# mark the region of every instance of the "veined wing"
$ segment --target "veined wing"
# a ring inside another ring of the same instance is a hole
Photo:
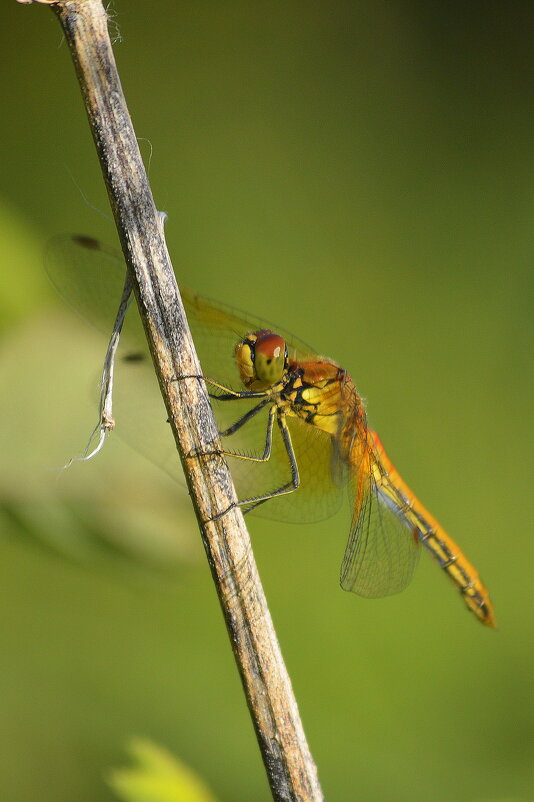
[[[122,291],[126,267],[121,252],[87,236],[77,235],[62,235],[53,238],[48,245],[45,256],[46,270],[57,291],[65,301],[88,321],[106,334],[111,330]],[[205,376],[209,376],[212,367],[221,383],[235,384],[238,378],[234,360],[234,349],[237,342],[247,333],[262,329],[270,329],[277,332],[286,340],[290,357],[300,360],[312,358],[317,355],[310,346],[283,328],[219,302],[199,295],[180,285],[180,291],[192,332],[202,342],[209,342],[209,348],[200,348]],[[144,335],[133,339],[140,346]],[[129,334],[125,338],[132,345],[132,339]],[[142,328],[139,323],[138,331],[140,336]]]
[[[344,589],[365,597],[374,598],[395,594],[403,590],[410,582],[418,562],[421,549],[416,531],[408,522],[403,514],[407,501],[402,495],[388,480],[388,475],[372,445],[371,436],[368,445],[355,465],[351,483],[351,488],[353,516],[350,533],[341,569],[341,584]]]
[[[139,317],[135,312],[127,316],[121,340],[131,354],[147,356],[143,360],[118,363],[115,386],[114,407],[119,433],[146,457],[163,468],[175,478],[181,478],[180,469],[165,420],[159,389],[152,370],[145,337]],[[88,237],[66,235],[54,238],[47,249],[46,266],[49,277],[61,296],[86,319],[106,334],[111,332],[123,286],[125,265],[119,252]],[[204,375],[232,388],[241,389],[234,357],[235,345],[247,332],[271,328],[286,339],[291,358],[307,361],[315,356],[313,349],[284,329],[215,301],[202,297],[181,286],[180,290]],[[274,499],[258,507],[257,514],[271,519],[303,522],[322,519],[334,513],[341,503],[341,486],[346,475],[340,467],[337,452],[329,435],[295,418],[289,418],[288,422],[301,476],[301,487],[294,493]],[[278,430],[275,426],[272,455],[268,462],[260,464],[233,458],[230,463],[239,498],[247,498],[274,490],[287,482],[290,476],[289,461]],[[267,422],[266,409],[224,442],[226,450],[246,455],[260,455],[264,448]],[[249,410],[256,402],[241,400],[224,402],[212,400],[220,430],[224,430]]]
[[[425,508],[402,479],[389,459],[376,432],[367,431],[367,452],[361,463],[362,468],[356,472],[354,515],[351,532],[342,567],[342,586],[363,596],[374,597],[392,594],[400,591],[409,583],[416,565],[422,543],[460,593],[467,607],[485,626],[496,627],[493,606],[488,592],[476,570],[459,547]]]

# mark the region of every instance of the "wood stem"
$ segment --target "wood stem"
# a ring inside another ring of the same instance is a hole
[[[108,32],[107,17],[101,0],[43,0],[56,12],[71,52],[126,261],[133,278],[136,297],[151,350],[158,379],[200,527],[201,534],[226,623],[274,799],[279,800],[323,800],[317,772],[306,741],[296,703],[269,612],[241,511],[235,505],[236,497],[226,460],[216,454],[198,460],[194,454],[214,451],[219,437],[204,383],[196,379],[174,380],[180,376],[201,376],[201,369],[194,349],[165,242],[162,217],[156,209],[120,83]]]

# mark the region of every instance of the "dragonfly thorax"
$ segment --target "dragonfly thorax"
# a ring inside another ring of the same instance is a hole
[[[285,341],[281,336],[269,330],[261,330],[248,334],[236,347],[235,354],[236,362],[242,382],[248,389],[259,390],[265,390],[280,381],[287,367],[288,353]]]

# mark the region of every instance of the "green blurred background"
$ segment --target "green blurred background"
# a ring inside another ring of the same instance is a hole
[[[176,3],[115,0],[112,24],[120,73],[159,207],[168,213],[167,240],[180,280],[199,291],[279,322],[346,367],[368,401],[369,417],[403,476],[475,563],[491,591],[500,630],[486,630],[470,615],[436,566],[424,557],[412,586],[400,596],[369,602],[339,590],[338,573],[349,523],[348,508],[324,523],[298,527],[249,518],[255,552],[324,791],[329,800],[474,802],[534,800],[532,575],[534,555],[529,501],[531,357],[528,345],[534,205],[533,3],[528,2]],[[115,800],[104,780],[110,768],[124,762],[124,744],[131,735],[150,737],[193,767],[224,802],[266,801],[270,796],[216,597],[186,493],[114,436],[98,459],[57,476],[55,467],[82,450],[96,415],[90,392],[102,359],[103,339],[66,309],[47,282],[42,257],[45,241],[58,232],[84,232],[115,243],[107,201],[67,49],[50,10],[9,2],[1,4],[3,117],[0,216],[2,272],[0,378],[1,382],[1,698],[0,797],[11,802]]]

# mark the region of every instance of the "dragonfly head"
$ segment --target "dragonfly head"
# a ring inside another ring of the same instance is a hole
[[[237,345],[235,355],[241,379],[247,388],[255,390],[264,390],[277,383],[282,377],[287,365],[288,353],[285,341],[281,336],[269,330],[261,330],[249,334]]]

